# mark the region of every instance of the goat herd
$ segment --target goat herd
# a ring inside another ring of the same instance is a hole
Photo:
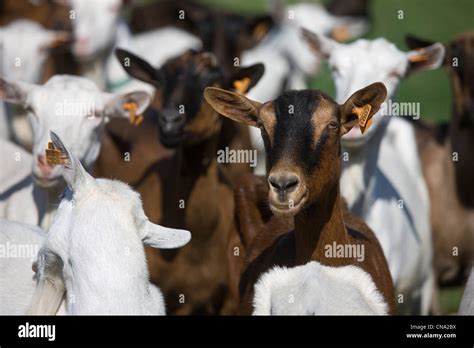
[[[0,314],[306,314],[439,314],[439,286],[452,283],[466,284],[459,312],[474,315],[474,158],[470,152],[474,147],[474,33],[465,33],[450,42],[438,43],[407,37],[408,53],[385,39],[357,39],[368,31],[367,1],[332,1],[327,8],[314,2],[284,6],[275,0],[268,15],[252,16],[227,12],[190,1],[69,0],[56,2],[4,0],[0,6],[1,95],[0,116]],[[443,66],[447,69],[452,84],[453,110],[447,124],[436,124],[421,120],[417,106],[394,102],[396,88],[407,75]],[[316,75],[324,61],[330,66],[336,89],[335,100],[320,90],[307,89],[307,79]]]

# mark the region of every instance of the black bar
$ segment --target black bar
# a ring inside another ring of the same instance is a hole
[[[404,316],[394,317],[278,317],[201,317],[195,316],[183,317],[101,316],[66,316],[62,317],[26,316],[13,316],[0,318],[0,346],[3,348],[18,344],[65,344],[69,343],[80,344],[129,344],[133,346],[139,344],[226,344],[230,343],[249,344],[269,344],[280,343],[292,345],[299,343],[317,344],[406,344],[431,347],[441,345],[474,347],[474,317],[453,316],[413,317]],[[19,327],[26,324],[31,325],[55,325],[55,340],[50,342],[47,338],[19,338]],[[451,338],[408,338],[406,334],[456,334]],[[425,327],[421,332],[419,327]]]

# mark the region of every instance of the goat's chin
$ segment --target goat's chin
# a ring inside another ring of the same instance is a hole
[[[305,192],[300,198],[293,200],[297,202],[291,206],[287,204],[283,204],[277,200],[269,199],[269,204],[270,208],[274,215],[283,218],[291,218],[297,215],[304,207],[307,201],[307,195]]]
[[[59,183],[60,179],[59,177],[50,179],[46,179],[33,174],[33,180],[36,185],[44,189],[48,189],[57,186]]]

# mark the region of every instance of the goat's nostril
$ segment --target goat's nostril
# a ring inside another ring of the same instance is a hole
[[[268,179],[269,182],[271,186],[275,189],[279,191],[283,191],[290,192],[294,190],[297,186],[299,182],[299,180],[297,176],[293,175],[282,175],[278,176],[274,175],[270,175]]]

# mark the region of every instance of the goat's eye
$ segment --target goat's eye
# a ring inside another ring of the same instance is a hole
[[[331,69],[334,74],[340,74],[340,73],[339,69],[335,66],[332,66]]]
[[[331,121],[329,124],[329,128],[334,129],[338,128],[338,124],[339,125],[337,121]]]

